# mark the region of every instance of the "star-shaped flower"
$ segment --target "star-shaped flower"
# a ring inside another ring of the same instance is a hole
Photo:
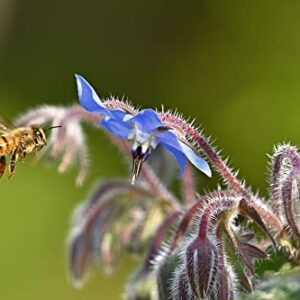
[[[80,75],[76,75],[79,100],[82,106],[88,111],[94,113],[102,114],[105,117],[99,121],[100,125],[105,128],[111,133],[119,138],[126,139],[132,142],[133,168],[133,172],[132,183],[134,183],[140,172],[142,163],[147,159],[156,148],[158,144],[163,145],[176,159],[180,168],[180,176],[182,176],[187,160],[188,160],[198,169],[211,178],[211,171],[207,162],[195,153],[193,149],[177,137],[171,128],[166,127],[155,110],[151,109],[145,109],[141,110],[135,114],[131,114],[123,109],[111,109],[106,106],[106,103],[101,100],[91,85]]]

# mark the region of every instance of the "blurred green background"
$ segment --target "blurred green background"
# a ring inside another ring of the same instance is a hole
[[[67,105],[76,102],[76,92],[73,74],[78,73],[83,75],[93,83],[101,95],[125,95],[135,103],[145,107],[160,107],[161,103],[167,108],[176,108],[186,116],[197,117],[197,124],[202,124],[206,133],[216,139],[216,143],[226,156],[230,156],[233,166],[240,169],[240,176],[246,178],[248,183],[266,193],[267,153],[271,152],[274,144],[285,140],[300,145],[300,17],[300,2],[295,0],[279,1],[232,1],[199,0],[195,1],[160,0],[144,1],[133,0],[123,1],[112,0],[108,1],[98,0],[82,1],[0,0],[0,113],[12,119],[32,107],[46,103]],[[65,175],[58,175],[54,168],[31,164],[19,165],[14,180],[3,178],[0,183],[0,233],[1,237],[0,258],[0,299],[27,300],[46,299],[119,299],[126,278],[138,263],[127,258],[109,279],[98,271],[81,291],[76,290],[69,284],[66,268],[65,242],[72,210],[86,195],[97,178],[125,175],[126,169],[118,153],[101,133],[87,127],[92,163],[91,171],[83,188],[76,188],[74,184],[76,170]],[[199,191],[207,183],[202,181]]]

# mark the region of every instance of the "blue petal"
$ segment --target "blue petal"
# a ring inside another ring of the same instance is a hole
[[[205,174],[209,177],[211,177],[211,171],[209,166],[207,162],[196,154],[192,149],[178,139],[175,134],[174,134],[169,131],[162,131],[157,133],[157,139],[158,143],[162,143],[170,152],[170,147],[174,148],[180,152],[185,155],[185,156],[194,166]],[[169,146],[168,148],[166,147]]]
[[[187,161],[186,157],[182,151],[177,138],[176,135],[169,131],[163,130],[165,131],[158,131],[156,135],[157,137],[157,142],[162,144],[172,155],[176,158],[180,168],[180,172],[179,177],[183,176],[185,165],[186,167],[186,161]]]
[[[116,110],[112,110],[110,111],[111,115],[111,118],[117,120],[122,123],[124,123],[124,126],[129,126],[127,122],[123,121],[123,119],[124,119],[126,115],[129,115],[126,112],[118,109]],[[129,116],[131,116],[130,114]],[[131,127],[133,127],[132,125]]]
[[[159,127],[163,126],[163,124],[159,117],[159,115],[152,109],[144,109],[139,112],[135,115],[133,116],[129,116],[129,115],[124,118],[124,121],[128,122],[132,122],[136,124],[139,129],[143,132],[144,132],[148,133],[153,131]]]
[[[179,178],[183,176],[185,167],[186,165],[187,160],[184,154],[183,154],[178,150],[176,148],[172,147],[167,144],[162,143],[165,148],[175,157],[178,163],[180,170],[178,176]]]
[[[125,139],[127,139],[129,134],[132,129],[127,123],[116,119],[110,119],[112,118],[108,119],[109,120],[104,119],[99,122],[100,125],[105,128],[111,133],[117,137]]]
[[[210,168],[207,162],[196,154],[192,149],[182,142],[180,140],[179,142],[183,152],[191,163],[198,169],[208,176],[209,177],[213,176]]]
[[[112,116],[111,111],[107,109],[91,85],[81,76],[76,74],[75,76],[76,78],[78,93],[79,100],[81,104],[84,108],[85,109],[90,112],[98,112],[110,117]]]

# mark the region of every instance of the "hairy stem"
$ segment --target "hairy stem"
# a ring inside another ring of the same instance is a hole
[[[232,208],[238,203],[238,199],[237,199],[233,197],[227,197],[224,199],[220,197],[207,205],[203,211],[200,217],[199,226],[198,237],[201,241],[207,238],[207,235],[211,221],[211,220],[216,218],[218,214],[222,213],[223,211],[227,209]]]
[[[193,171],[191,165],[188,163],[185,168],[184,173],[182,180],[182,188],[183,198],[188,206],[192,205],[195,202],[196,194],[195,184],[193,176]]]
[[[189,124],[185,121],[171,114],[167,113],[160,113],[160,116],[163,122],[168,126],[172,127],[176,129],[179,128],[184,132],[186,136],[190,138],[198,144],[200,148],[204,151],[213,164],[215,168],[220,174],[227,183],[231,187],[240,195],[249,194],[245,188],[242,183],[238,180],[232,171],[227,165],[226,163],[217,152],[203,136],[195,129]]]

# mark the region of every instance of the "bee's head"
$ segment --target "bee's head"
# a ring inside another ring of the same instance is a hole
[[[45,134],[43,129],[38,127],[32,127],[33,133],[34,141],[37,147],[42,147],[46,145],[47,145],[46,138]]]

